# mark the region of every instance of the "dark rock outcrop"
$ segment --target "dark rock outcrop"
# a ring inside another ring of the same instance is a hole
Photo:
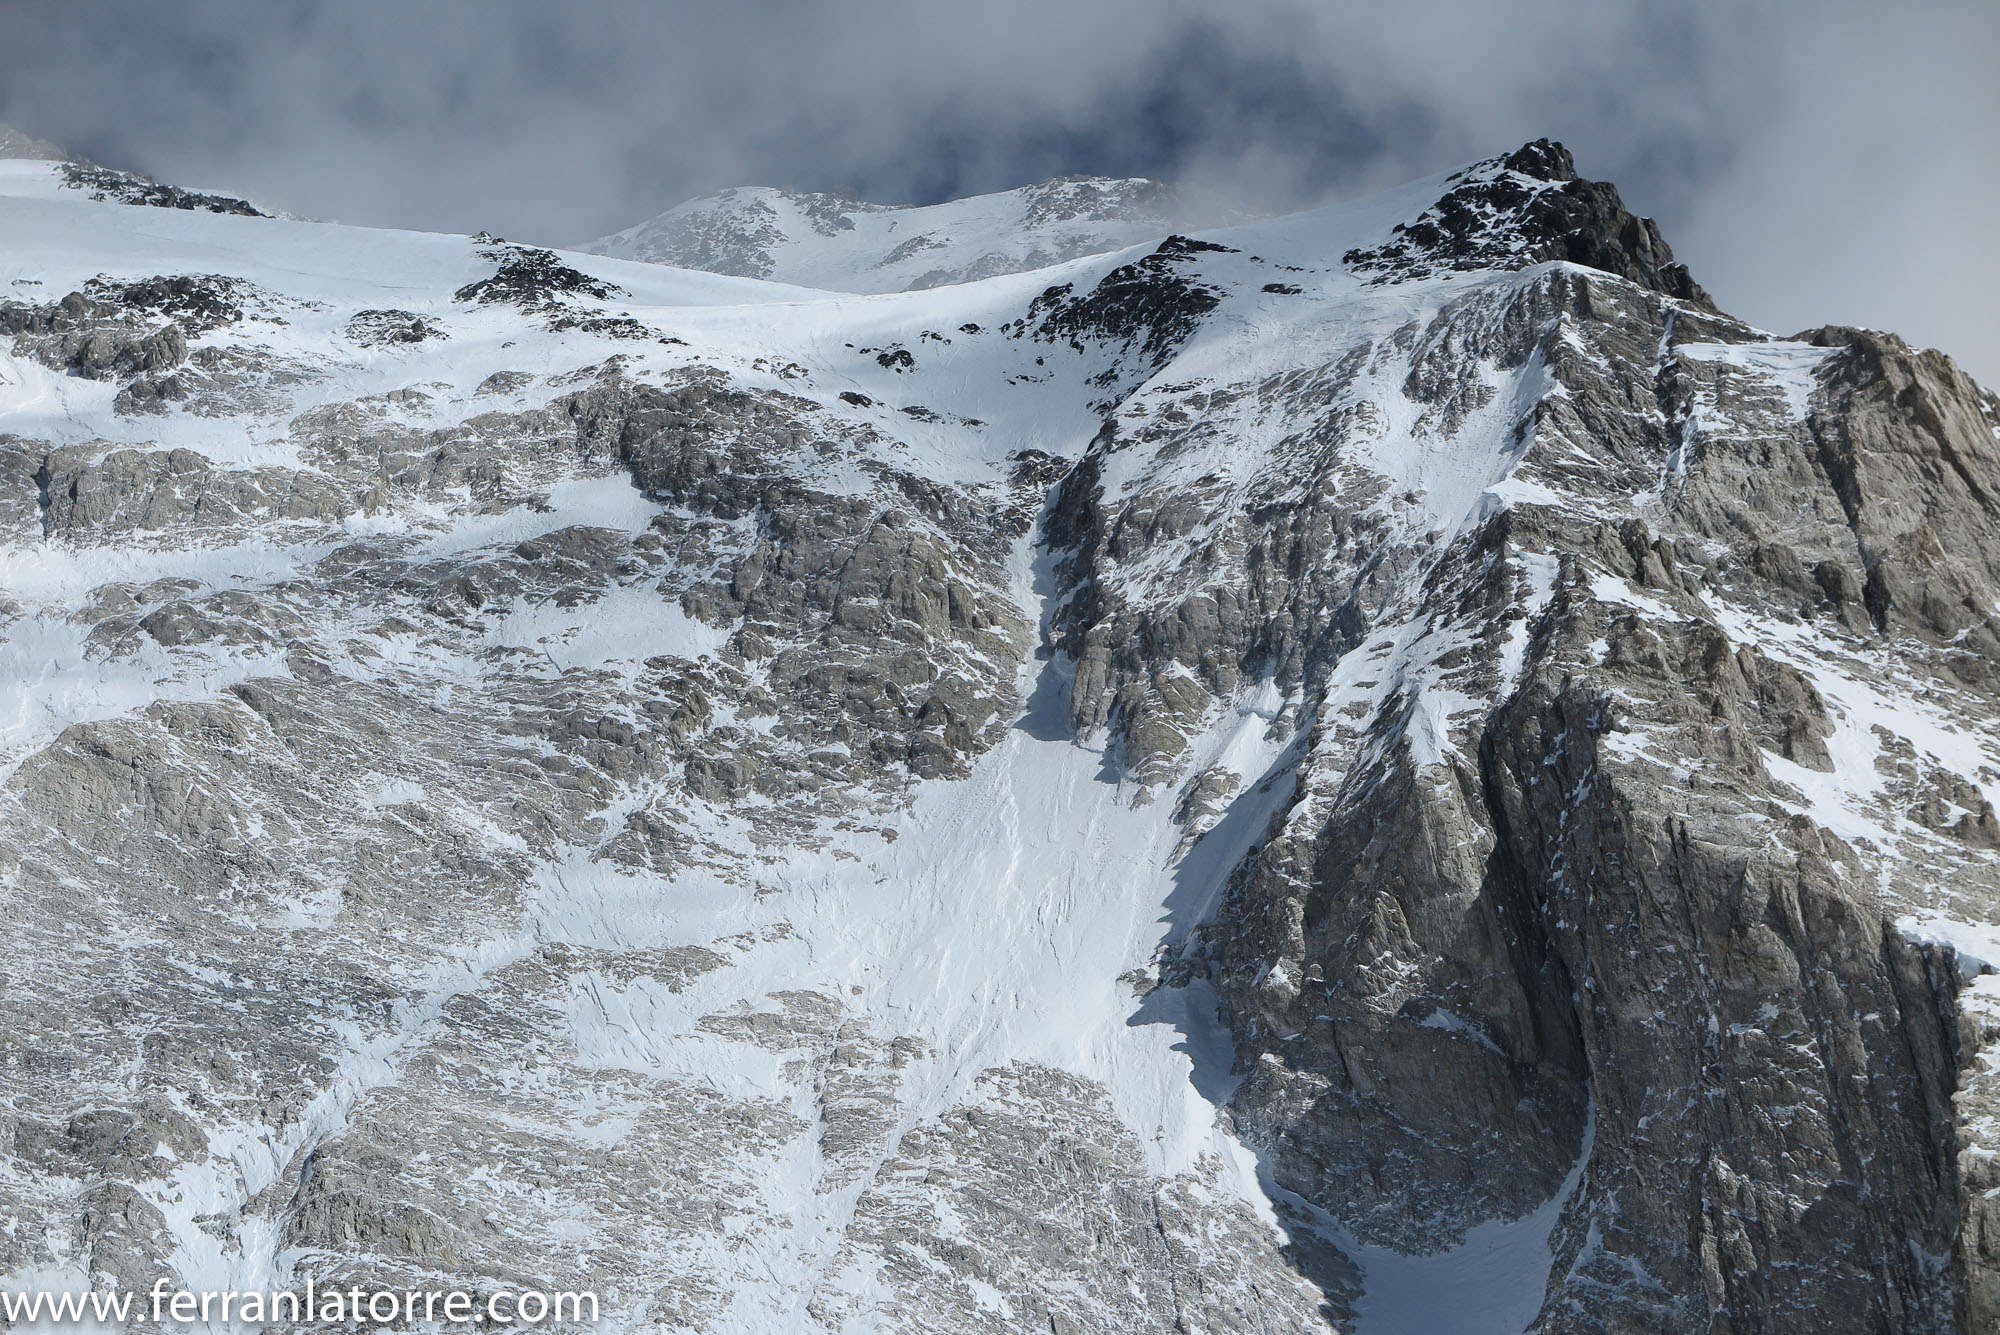
[[[1173,235],[1146,257],[1113,270],[1085,294],[1074,294],[1069,284],[1051,288],[1036,298],[1015,334],[1028,333],[1037,341],[1064,343],[1081,352],[1086,340],[1138,356],[1147,369],[1157,369],[1196,331],[1202,318],[1220,304],[1221,291],[1182,272],[1185,262],[1205,252],[1225,252],[1229,249],[1215,243]]]
[[[1505,157],[1466,170],[1456,185],[1414,221],[1396,226],[1394,239],[1374,248],[1349,250],[1343,262],[1383,283],[1448,270],[1514,268],[1556,259],[1613,273],[1711,312],[1714,303],[1672,254],[1653,220],[1628,213],[1614,185],[1580,179],[1564,146],[1540,139]]]
[[[140,174],[115,170],[80,161],[65,161],[60,166],[66,188],[88,192],[90,199],[131,205],[201,211],[247,217],[269,216],[240,198],[196,192],[161,183]]]
[[[499,302],[535,309],[574,295],[601,301],[609,299],[620,291],[613,285],[593,278],[564,263],[551,251],[515,245],[494,245],[480,252],[498,265],[494,274],[461,287],[453,295],[455,301],[488,304]]]

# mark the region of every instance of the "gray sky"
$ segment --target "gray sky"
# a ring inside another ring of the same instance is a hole
[[[976,6],[944,0],[734,0],[730,3],[518,0],[0,0],[0,119],[104,162],[191,186],[227,187],[312,216],[563,243],[624,227],[689,196],[743,183],[846,190],[887,202],[922,202],[1077,172],[1150,175],[1229,192],[1262,207],[1302,206],[1450,167],[1545,134],[1568,143],[1586,175],[1617,181],[1633,208],[1650,214],[1724,308],[1781,333],[1830,321],[1875,325],[1951,352],[1989,384],[2000,385],[2000,245],[2000,4],[1990,0],[1402,0],[1397,5],[1299,0],[1026,0]]]

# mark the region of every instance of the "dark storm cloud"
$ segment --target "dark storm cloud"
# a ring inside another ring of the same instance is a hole
[[[1651,213],[1725,307],[1784,331],[1831,320],[1876,324],[1946,348],[2000,382],[2000,334],[1986,310],[2000,288],[1991,234],[2000,125],[2000,8],[1985,0],[1884,5],[1802,0],[1635,4],[1612,0],[1407,0],[1395,6],[1280,0],[1020,0],[982,7],[929,0],[704,4],[233,0],[171,6],[127,0],[14,0],[0,7],[0,118],[98,159],[187,184],[232,187],[311,216],[572,242],[625,226],[688,196],[735,184],[776,184],[916,203],[1073,172],[1156,175],[1224,191],[1268,208],[1297,205],[1431,172],[1547,134],[1569,143],[1587,173],[1619,181],[1633,207]]]

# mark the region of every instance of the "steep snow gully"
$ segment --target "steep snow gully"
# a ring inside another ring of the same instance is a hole
[[[1779,338],[1725,316],[1648,222],[1542,141],[1378,197],[1294,216],[1172,233],[1182,205],[1153,182],[1069,180],[918,210],[752,189],[693,203],[580,252],[323,224],[66,160],[45,146],[0,164],[0,896],[16,942],[0,993],[0,1290],[587,1289],[607,1331],[1717,1335],[1992,1331],[2000,1321],[2000,404],[1941,355],[1844,327]]]

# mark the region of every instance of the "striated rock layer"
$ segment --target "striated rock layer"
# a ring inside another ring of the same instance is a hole
[[[1371,201],[1100,252],[1147,218],[1124,183],[1038,186],[1050,227],[1103,211],[1065,252],[1014,256],[1017,222],[959,209],[951,253],[1014,255],[889,297],[818,295],[759,281],[735,242],[666,255],[722,274],[507,244],[299,223],[147,182],[115,190],[45,148],[1,163],[0,518],[0,897],[17,942],[0,993],[0,1274],[5,1288],[587,1288],[613,1331],[1602,1333],[1978,1332],[2000,1321],[2000,672],[2000,404],[1941,356],[1859,329],[1776,338],[1723,315],[1646,221],[1546,141]]]

